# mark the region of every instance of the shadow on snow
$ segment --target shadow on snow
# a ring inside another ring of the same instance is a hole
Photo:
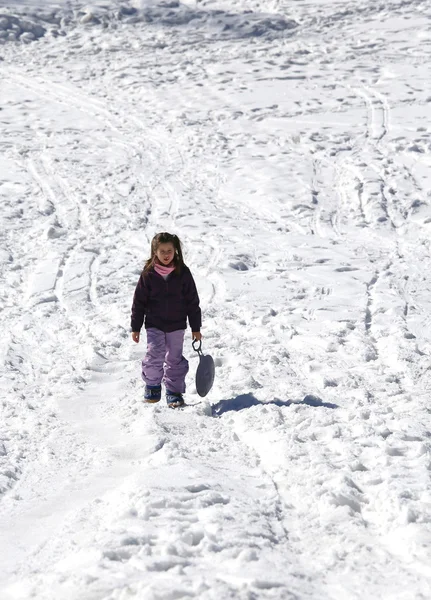
[[[216,34],[218,39],[257,37],[268,35],[276,36],[297,28],[298,23],[294,20],[280,14],[255,12],[251,10],[246,10],[239,12],[213,9],[207,10],[196,7],[191,7],[174,0],[165,2],[151,2],[141,8],[134,17],[134,21],[143,21],[149,24],[173,27],[182,27],[190,25],[190,33],[206,30],[208,34],[211,31]]]
[[[274,405],[280,407],[287,407],[293,405],[306,405],[312,407],[320,407],[334,409],[338,408],[337,404],[322,401],[320,398],[312,395],[306,395],[302,401],[296,401],[290,400],[284,401],[276,399],[269,402],[261,402],[255,398],[252,394],[243,394],[234,398],[223,400],[212,406],[212,411],[213,415],[218,416],[231,411],[239,411],[256,406],[261,406]]]

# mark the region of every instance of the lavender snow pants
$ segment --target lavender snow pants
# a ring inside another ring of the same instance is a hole
[[[142,362],[142,378],[147,385],[153,386],[160,385],[162,381],[169,392],[185,393],[185,377],[189,369],[189,363],[182,354],[185,330],[179,330],[172,332],[166,333],[155,328],[150,328],[146,330],[147,332],[147,352]]]

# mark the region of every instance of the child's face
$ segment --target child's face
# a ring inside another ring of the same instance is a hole
[[[160,243],[157,249],[156,255],[159,262],[163,265],[167,266],[173,261],[174,257],[175,251],[174,247],[172,243]]]

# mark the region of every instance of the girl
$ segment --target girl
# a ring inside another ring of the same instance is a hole
[[[184,405],[183,395],[185,391],[185,379],[189,366],[182,353],[187,317],[191,328],[193,340],[201,340],[201,312],[198,295],[193,277],[188,267],[184,264],[180,239],[176,236],[165,232],[155,235],[151,243],[151,257],[147,260],[135,291],[132,308],[131,325],[133,342],[139,343],[140,331],[145,320],[145,327],[147,331],[147,352],[142,362],[142,378],[146,384],[144,397],[146,402],[158,402],[161,397],[161,382],[165,383],[168,406],[174,408]]]

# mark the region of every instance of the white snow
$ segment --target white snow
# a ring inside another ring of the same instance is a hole
[[[426,1],[248,0],[155,1],[38,2],[0,2],[0,329],[0,600],[115,600],[138,599],[427,600],[431,598],[430,367],[431,343],[431,66],[430,4]],[[190,406],[179,412],[144,404],[139,364],[146,344],[133,345],[128,327],[132,295],[154,233],[165,230],[177,233],[184,242],[186,258],[198,284],[203,311],[204,350],[215,358],[217,379],[207,399],[199,399],[193,383],[198,359],[186,334],[185,353],[190,363],[187,397]]]

